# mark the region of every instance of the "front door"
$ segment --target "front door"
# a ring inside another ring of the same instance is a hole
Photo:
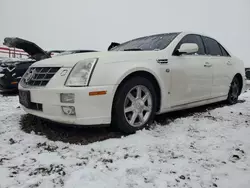
[[[205,54],[204,46],[200,36],[192,34],[193,35],[186,35],[180,42],[176,47],[178,50],[182,43],[196,43],[199,48],[198,52],[193,54],[173,55],[169,60],[169,64],[171,72],[171,85],[169,90],[170,92],[170,101],[171,107],[175,107],[181,105],[200,101],[211,98],[212,84],[212,79],[213,69],[212,62],[210,62],[208,58]]]

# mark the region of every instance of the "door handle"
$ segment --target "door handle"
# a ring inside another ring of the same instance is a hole
[[[204,65],[204,67],[213,67],[211,66],[213,65],[208,62],[207,61]]]
[[[228,60],[227,65],[231,65],[233,64],[229,61]]]

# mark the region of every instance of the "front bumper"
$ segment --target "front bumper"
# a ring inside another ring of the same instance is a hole
[[[85,87],[65,87],[57,89],[45,88],[31,89],[23,88],[19,85],[19,90],[29,90],[30,94],[31,102],[34,103],[42,104],[42,111],[28,109],[23,106],[22,107],[27,113],[57,122],[66,124],[83,125],[95,125],[110,124],[111,120],[111,112],[114,93],[116,86],[107,86]],[[75,103],[61,103],[60,98],[61,93],[75,93]],[[74,106],[75,108],[76,115],[68,115],[64,114],[62,110],[62,106]],[[106,95],[89,96],[89,92],[93,92],[94,91],[106,91]]]
[[[0,74],[0,91],[10,91],[17,90],[18,88],[18,83],[20,80],[20,79],[18,80],[13,78],[9,76],[3,75],[5,74]]]

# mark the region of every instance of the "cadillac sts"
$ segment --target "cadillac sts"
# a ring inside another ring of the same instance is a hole
[[[32,64],[22,78],[19,84],[19,99],[22,107],[27,113],[57,122],[67,124],[92,126],[97,125],[111,125],[126,133],[133,133],[150,125],[154,120],[155,115],[178,110],[190,108],[220,101],[225,101],[230,104],[237,103],[239,95],[244,91],[246,79],[244,65],[242,61],[234,55],[216,39],[206,35],[188,32],[173,32],[153,35],[137,38],[117,45],[105,52],[80,53],[45,59]]]

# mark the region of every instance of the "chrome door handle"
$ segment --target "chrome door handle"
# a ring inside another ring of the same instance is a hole
[[[229,61],[228,60],[227,65],[231,65],[233,64]]]
[[[213,65],[208,62],[207,61],[204,65],[204,67],[213,67],[211,66]]]

